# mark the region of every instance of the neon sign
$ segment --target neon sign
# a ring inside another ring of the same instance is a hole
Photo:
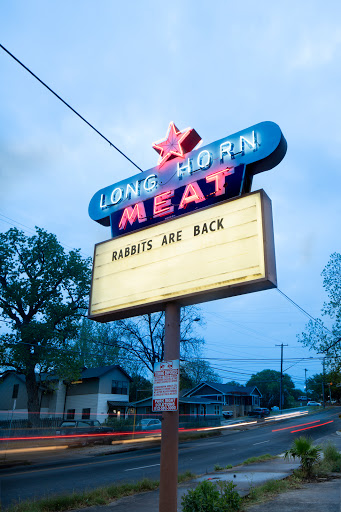
[[[284,158],[287,146],[284,136],[277,124],[270,122],[263,122],[195,150],[194,148],[202,138],[192,128],[181,131],[171,122],[165,139],[152,145],[160,155],[158,166],[139,174],[99,190],[90,201],[89,214],[92,219],[105,226],[111,226],[112,237],[147,227],[181,215],[237,197],[251,190],[252,178],[256,174],[273,168]]]

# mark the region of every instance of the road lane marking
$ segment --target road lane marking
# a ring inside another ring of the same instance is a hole
[[[140,467],[132,468],[124,470],[125,471],[127,471],[138,470],[147,468],[152,467],[160,466],[160,464],[152,464],[154,465],[149,465]]]
[[[118,462],[132,460],[142,458],[147,456],[145,455],[140,455],[133,457],[124,457],[112,459],[107,459],[100,461],[83,463],[66,465],[62,466],[57,466],[50,468],[44,468],[40,469],[9,473],[5,474],[1,474],[1,478],[14,476],[26,474],[30,474],[42,472],[53,471],[57,471],[61,469],[65,469],[78,467],[89,466],[93,465],[104,464],[108,462]]]
[[[268,440],[266,441],[258,442],[253,444],[253,445],[257,445],[270,442],[270,440]]]

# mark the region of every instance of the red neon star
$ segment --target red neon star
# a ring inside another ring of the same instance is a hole
[[[168,160],[170,160],[176,157],[183,157],[185,153],[192,151],[196,145],[200,142],[201,138],[194,129],[188,128],[181,132],[175,125],[173,122],[170,122],[166,138],[160,141],[153,143],[153,147],[160,155],[158,163],[160,167]]]

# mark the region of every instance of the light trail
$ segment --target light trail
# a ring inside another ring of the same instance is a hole
[[[327,422],[326,423],[322,423],[318,425],[312,426],[305,428],[291,431],[290,433],[296,433],[294,432],[304,431],[310,429],[315,428],[332,423],[335,421],[333,420]]]
[[[317,420],[303,424],[295,425],[294,427],[292,426],[286,427],[279,429],[273,429],[272,432],[274,432],[281,431],[289,429],[296,427],[308,425],[319,422],[322,420]]]

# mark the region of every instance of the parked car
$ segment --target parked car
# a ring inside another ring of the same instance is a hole
[[[268,408],[258,407],[259,408],[254,408],[253,410],[248,412],[248,416],[253,417],[264,418],[264,417],[269,415],[270,413],[269,409]]]
[[[149,418],[144,418],[138,422],[136,426],[136,430],[146,431],[153,430],[161,430],[162,425],[160,420],[159,419]]]
[[[308,400],[307,396],[300,396],[299,398],[298,396],[298,401],[307,401]]]
[[[226,419],[233,418],[233,412],[231,411],[222,411],[223,417]]]
[[[308,401],[307,406],[321,406],[321,403],[314,401]]]
[[[64,420],[59,426],[56,430],[56,434],[61,436],[70,435],[74,436],[88,434],[106,434],[114,432],[114,428],[106,426],[102,426],[98,420]]]

